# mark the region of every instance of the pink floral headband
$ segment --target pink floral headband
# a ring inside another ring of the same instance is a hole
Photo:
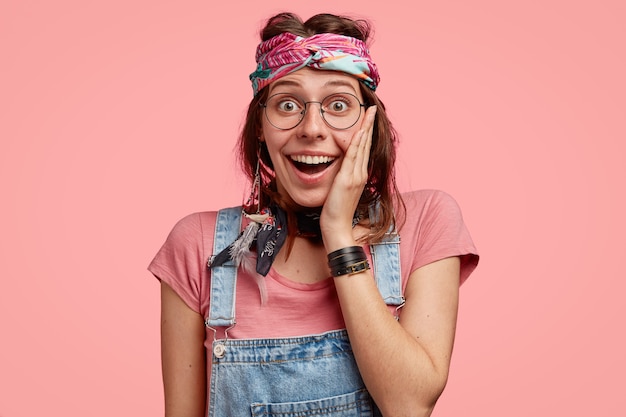
[[[250,76],[255,97],[264,86],[288,74],[306,66],[317,69],[341,71],[354,76],[372,90],[376,89],[380,81],[377,68],[370,56],[368,48],[364,42],[355,38],[331,33],[317,34],[307,38],[286,32],[260,43],[256,52],[257,69]]]

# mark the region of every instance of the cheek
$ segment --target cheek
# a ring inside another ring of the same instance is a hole
[[[281,150],[284,143],[281,138],[274,135],[266,135],[263,139],[268,154],[273,166],[275,167],[275,164],[280,161],[281,157]]]
[[[358,130],[348,132],[344,132],[345,134],[338,137],[336,141],[337,145],[341,148],[344,154],[346,153],[349,146],[353,137]]]
[[[268,154],[273,165],[275,163],[276,155],[276,154],[278,151],[273,147],[271,142],[267,142],[266,140],[265,144],[266,143]]]

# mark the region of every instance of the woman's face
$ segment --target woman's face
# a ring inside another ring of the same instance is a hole
[[[301,122],[294,128],[287,130],[278,129],[263,114],[261,141],[265,141],[274,168],[278,190],[283,197],[302,207],[317,207],[323,205],[335,177],[341,166],[344,155],[353,136],[360,128],[363,120],[364,109],[360,109],[357,122],[352,126],[342,130],[329,126],[322,117],[319,103],[327,97],[340,93],[348,93],[357,97],[359,102],[363,102],[359,84],[356,78],[340,72],[310,69],[306,67],[283,77],[269,85],[269,98],[278,94],[281,99],[273,108],[295,113],[297,122],[297,107],[291,98],[313,103],[306,104],[307,110]],[[340,100],[329,104],[334,108],[341,110],[346,105]],[[326,112],[328,120],[332,120],[330,114]]]

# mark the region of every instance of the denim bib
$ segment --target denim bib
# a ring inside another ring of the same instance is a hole
[[[210,305],[206,324],[208,328],[226,327],[226,338],[213,341],[208,417],[248,417],[252,416],[275,417],[353,417],[382,416],[367,391],[358,370],[346,330],[338,330],[310,336],[263,339],[228,339],[227,330],[235,325],[235,294],[237,269],[230,261],[211,270]],[[379,291],[386,303],[399,309],[405,302],[402,294],[399,251],[399,235],[390,233],[382,242],[370,246],[374,274]],[[234,207],[218,211],[216,222],[213,253],[218,253],[238,237],[241,229],[242,207]],[[370,207],[370,218],[375,218],[377,211],[376,207]]]

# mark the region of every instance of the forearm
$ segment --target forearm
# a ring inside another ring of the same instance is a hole
[[[205,351],[203,346],[205,331],[203,319],[200,315],[189,309],[170,287],[163,283],[162,287],[161,318],[161,347],[165,405],[165,417],[200,417],[206,415],[206,364]]]
[[[163,372],[164,390],[165,417],[189,417],[194,416],[201,417],[206,415],[206,373],[191,364],[187,365],[188,369],[182,367],[174,368],[171,364],[167,365],[164,360]]]
[[[389,416],[428,416],[442,391],[447,378],[447,366],[438,367],[420,341],[403,328],[388,310],[380,295],[370,271],[336,278],[335,283],[347,329],[360,372],[368,389],[384,415]]]

